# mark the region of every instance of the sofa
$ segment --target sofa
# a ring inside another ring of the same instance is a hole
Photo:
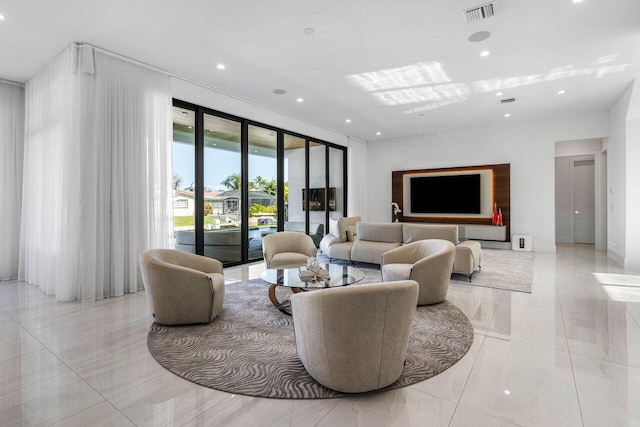
[[[396,248],[419,240],[438,239],[447,240],[456,245],[453,273],[467,275],[471,281],[473,273],[481,268],[481,248],[479,242],[473,241],[458,242],[458,229],[457,225],[415,223],[384,223],[362,222],[359,217],[346,217],[335,220],[331,218],[329,226],[329,233],[320,241],[320,250],[331,259],[339,259],[354,262],[380,264],[383,253]]]

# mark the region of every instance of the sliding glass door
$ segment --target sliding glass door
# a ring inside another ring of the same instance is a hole
[[[205,256],[214,258],[225,263],[236,263],[242,261],[242,226],[245,221],[242,212],[242,186],[241,122],[208,114],[203,114],[203,134],[204,144],[202,197],[203,195],[203,252]]]
[[[310,234],[317,246],[327,230],[329,217],[346,215],[346,199],[344,167],[346,156],[346,148],[306,137],[269,126],[176,100],[174,104],[173,134],[174,211],[175,249],[216,258],[229,266],[262,258],[262,238],[268,234],[284,230]]]
[[[248,177],[249,215],[248,219],[249,229],[248,237],[249,251],[249,260],[254,260],[262,257],[262,237],[266,235],[277,231],[278,219],[278,182],[277,177],[278,173],[277,154],[277,131],[270,129],[253,125],[248,125]]]

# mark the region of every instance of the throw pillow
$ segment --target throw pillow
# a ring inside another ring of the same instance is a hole
[[[350,241],[355,241],[357,238],[357,229],[355,225],[351,225],[353,226],[347,226],[346,228],[347,240]]]

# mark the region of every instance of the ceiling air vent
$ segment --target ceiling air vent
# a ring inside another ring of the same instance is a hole
[[[506,103],[510,103],[515,101],[515,98],[507,98],[509,99],[504,99],[500,100],[500,103],[504,104]]]
[[[467,24],[470,23],[486,19],[494,16],[495,12],[494,2],[490,2],[485,4],[468,9],[464,11]]]

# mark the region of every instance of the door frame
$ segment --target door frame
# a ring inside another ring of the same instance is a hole
[[[576,161],[585,161],[594,160],[594,184],[593,188],[594,192],[594,246],[597,241],[597,234],[599,219],[597,215],[597,199],[596,195],[598,191],[599,184],[595,158],[595,154],[589,155],[571,156],[569,157],[570,165],[569,169],[570,187],[570,230],[571,242],[575,244],[575,211],[574,196],[575,198],[574,187],[575,183],[574,178],[574,165]]]

